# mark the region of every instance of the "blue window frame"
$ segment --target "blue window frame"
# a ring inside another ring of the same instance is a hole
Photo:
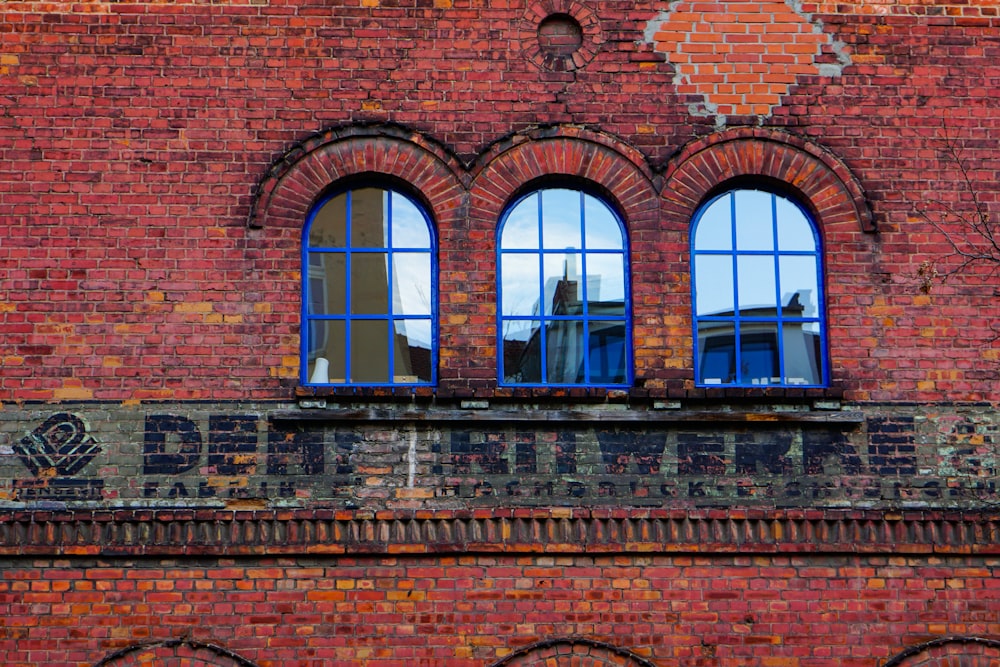
[[[437,350],[437,289],[435,237],[427,212],[411,198],[396,190],[373,186],[340,191],[321,200],[312,208],[303,231],[302,282],[303,287],[302,382],[312,385],[430,385],[436,382]]]
[[[499,301],[498,338],[499,376],[501,385],[536,386],[627,386],[632,382],[631,317],[626,236],[622,221],[606,202],[579,189],[544,188],[521,197],[505,210],[498,229],[498,287]]]
[[[704,386],[827,386],[828,372],[820,237],[812,218],[794,201],[774,192],[752,189],[734,189],[714,197],[700,208],[692,222],[691,249],[695,339],[695,368],[697,384]]]

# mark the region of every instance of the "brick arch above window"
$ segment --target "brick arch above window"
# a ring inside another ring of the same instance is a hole
[[[465,193],[460,176],[461,164],[443,149],[420,135],[391,126],[336,128],[314,136],[292,148],[274,163],[258,188],[248,221],[250,227],[301,227],[312,205],[331,185],[344,178],[366,175],[388,176],[404,182],[424,198],[436,220],[453,217],[462,211]]]
[[[738,128],[713,134],[690,143],[673,158],[664,173],[663,195],[666,215],[687,225],[698,206],[722,184],[735,179],[754,177],[773,180],[788,185],[809,205],[823,231],[835,229],[875,232],[876,226],[861,184],[846,165],[829,152],[814,144],[785,132],[760,128]]]
[[[653,663],[630,651],[607,643],[583,638],[559,638],[539,642],[522,648],[494,663],[489,667],[653,667]]]
[[[486,225],[491,233],[504,209],[518,194],[547,178],[575,179],[580,186],[595,185],[619,208],[629,230],[655,223],[658,212],[656,179],[641,153],[608,135],[572,127],[560,126],[515,136],[496,144],[482,154],[471,170],[470,201],[471,225]]]

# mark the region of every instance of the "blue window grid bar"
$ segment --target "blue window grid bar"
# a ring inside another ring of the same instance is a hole
[[[738,250],[737,243],[736,190],[729,190],[715,197],[701,206],[691,227],[690,238],[692,263],[692,309],[695,313],[693,345],[696,384],[700,386],[745,387],[759,386],[742,380],[741,324],[755,322],[776,324],[778,365],[781,382],[766,386],[823,387],[829,385],[829,370],[827,332],[825,324],[825,297],[821,241],[812,217],[794,199],[786,199],[798,208],[810,226],[813,236],[814,250],[780,250],[778,242],[777,207],[777,197],[775,193],[766,191],[771,197],[770,225],[772,236],[772,250]],[[734,306],[733,316],[697,316],[697,288],[694,269],[694,257],[707,255],[732,256],[732,302]],[[799,384],[791,385],[785,382],[784,336],[784,323],[815,323],[819,325],[821,380],[820,384]],[[816,258],[817,282],[817,317],[789,317],[784,315],[781,299],[780,257],[803,256]],[[774,262],[776,316],[772,317],[742,315],[739,305],[739,284],[738,259],[742,256],[772,256]],[[734,331],[734,352],[737,381],[718,385],[706,384],[701,375],[699,341],[699,328],[700,322],[714,322],[733,323]],[[710,206],[723,197],[729,197],[729,215],[732,250],[697,250],[695,246],[696,230],[703,214]]]
[[[544,189],[528,192],[507,208],[498,227],[498,249],[497,273],[499,325],[497,329],[498,383],[502,386],[535,387],[598,387],[617,388],[630,386],[633,377],[632,360],[631,300],[628,246],[624,226],[619,216],[609,207],[622,235],[622,249],[590,249],[586,248],[585,205],[586,197],[593,196],[582,190],[575,190],[580,195],[580,223],[581,245],[580,249],[544,248]],[[583,358],[585,383],[556,383],[547,381],[548,353],[546,323],[555,321],[580,322],[584,328],[582,336],[585,343]],[[564,256],[570,252],[581,255],[582,311],[582,315],[545,315],[544,262],[546,256]],[[538,255],[539,271],[539,311],[537,315],[503,315],[502,264],[503,255]],[[539,322],[541,382],[505,382],[503,324],[507,321]],[[599,384],[590,382],[592,375],[590,365],[590,325],[592,321],[621,321],[625,327],[625,377],[622,383]],[[624,295],[624,315],[590,315],[587,270],[588,255],[599,254],[622,256],[623,263]],[[538,227],[538,249],[519,248],[504,250],[499,242],[502,237],[503,228],[511,212],[526,199],[538,193],[537,213]]]
[[[308,359],[310,323],[326,321],[340,321],[345,322],[345,383],[327,383],[332,386],[376,387],[389,386],[434,386],[437,381],[438,340],[437,335],[437,285],[436,238],[433,227],[423,207],[401,193],[387,188],[382,190],[388,195],[387,216],[387,238],[385,247],[355,248],[351,245],[353,218],[353,192],[357,187],[343,192],[336,192],[324,198],[313,207],[303,228],[302,255],[302,323],[300,357],[301,380],[305,385],[328,386],[324,384],[308,382]],[[393,254],[406,252],[429,253],[431,260],[431,276],[430,315],[396,315],[392,314]],[[400,383],[392,380],[395,363],[395,347],[393,340],[396,321],[431,320],[431,360],[430,365],[431,379],[427,381]],[[351,321],[386,321],[388,325],[388,362],[389,378],[384,382],[353,382],[346,379],[351,377],[352,351]],[[309,314],[310,292],[308,273],[309,255],[317,253],[342,254],[345,258],[345,314]],[[388,314],[351,314],[351,278],[352,258],[353,254],[378,254],[386,256],[387,285],[390,292],[387,296]],[[345,239],[348,243],[342,247],[332,246],[311,247],[308,242],[310,229],[316,215],[328,202],[341,194],[346,194],[345,213]],[[402,196],[412,203],[421,214],[428,229],[429,247],[393,247],[393,213],[392,198],[396,196]]]

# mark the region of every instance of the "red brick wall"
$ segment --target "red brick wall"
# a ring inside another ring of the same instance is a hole
[[[968,221],[1000,217],[999,13],[993,0],[814,3],[434,0],[101,2],[0,4],[0,512],[0,665],[279,667],[326,665],[529,666],[977,667],[999,661],[995,455],[1000,368],[992,262],[960,267],[948,240],[970,240]],[[406,180],[427,204],[439,239],[440,383],[435,389],[312,392],[299,385],[300,233],[315,198],[340,178],[372,173]],[[622,214],[629,231],[636,385],[624,392],[519,390],[496,387],[495,230],[501,211],[525,186],[549,176],[569,177],[606,195]],[[811,209],[823,236],[832,386],[821,390],[715,390],[694,388],[688,231],[694,209],[719,185],[747,176],[783,183]],[[329,408],[308,414],[299,398]]]
[[[479,555],[432,557],[309,557],[290,559],[101,560],[50,559],[6,561],[0,576],[0,609],[5,613],[1,649],[6,667],[91,666],[119,651],[120,656],[104,664],[115,667],[144,664],[138,657],[154,655],[171,666],[186,647],[166,646],[128,653],[130,646],[185,640],[202,665],[244,665],[199,645],[213,645],[260,666],[381,665],[487,666],[496,664],[527,665],[752,665],[873,667],[912,646],[943,636],[995,636],[999,634],[1000,586],[994,575],[997,559],[976,557],[868,556],[834,554],[806,556],[702,555]],[[956,643],[966,661],[941,664],[988,664],[970,661],[984,649]],[[567,662],[573,637],[578,639],[577,660],[589,655],[591,662]],[[545,662],[561,649],[565,662]],[[994,661],[1000,654],[995,647],[986,653]],[[543,641],[552,646],[528,648]]]

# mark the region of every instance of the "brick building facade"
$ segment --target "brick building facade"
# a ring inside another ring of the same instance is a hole
[[[335,665],[847,667],[989,665],[1000,662],[1000,525],[996,239],[991,233],[1000,211],[1000,9],[993,0],[687,2],[399,0],[80,1],[3,3],[0,15],[0,664],[9,665],[272,667]]]

